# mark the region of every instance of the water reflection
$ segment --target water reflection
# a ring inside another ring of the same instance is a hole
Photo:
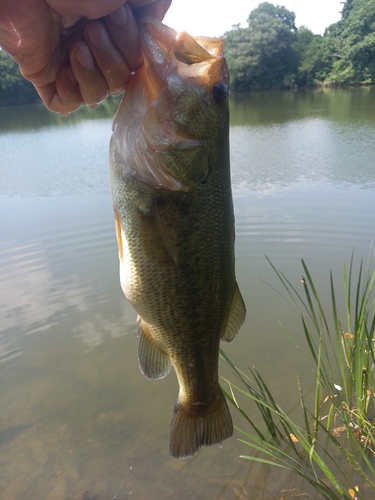
[[[231,124],[235,126],[239,125],[252,126],[263,126],[286,123],[286,122],[318,117],[339,123],[354,124],[358,122],[373,125],[375,121],[375,88],[373,86],[360,88],[356,87],[346,89],[331,89],[327,88],[314,90],[306,89],[300,89],[296,91],[276,91],[232,94],[230,102]]]
[[[71,114],[67,117],[63,117],[58,114],[50,112],[42,103],[26,106],[15,106],[4,108],[0,108],[0,133],[7,133],[21,131],[39,130],[53,126],[64,127],[79,122],[87,120],[100,120],[104,118],[111,118],[114,114],[122,97],[112,97],[107,99],[94,111],[87,107],[83,107]]]
[[[247,192],[262,193],[272,193],[286,186],[334,183],[344,188],[353,185],[359,185],[363,187],[375,187],[375,149],[373,145],[373,133],[375,121],[375,87],[365,89],[300,91],[239,94],[231,95],[231,155],[233,183],[235,195]]]
[[[1,291],[0,312],[2,319],[0,333],[0,360],[5,361],[23,352],[22,336],[50,329],[75,318],[78,326],[71,327],[71,332],[77,336],[88,346],[92,347],[102,342],[107,335],[114,338],[134,330],[134,312],[122,298],[119,288],[116,265],[117,255],[114,236],[112,211],[109,196],[101,196],[94,200],[60,199],[47,198],[42,205],[38,202],[14,199],[2,202],[2,206],[7,207],[7,211],[2,211],[1,222],[3,242],[0,248],[0,271]],[[117,301],[113,303],[113,291],[118,291]],[[113,260],[108,267],[110,254]],[[95,229],[91,226],[94,219]]]

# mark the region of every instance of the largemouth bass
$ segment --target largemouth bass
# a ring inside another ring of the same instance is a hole
[[[223,53],[223,39],[194,38],[185,33],[179,33],[151,18],[143,18],[139,22],[144,64],[132,77],[113,122],[113,133],[110,146],[110,176],[120,263],[120,279],[123,292],[138,313],[139,333],[138,354],[140,370],[149,379],[165,378],[173,365],[179,384],[179,393],[172,420],[170,436],[170,452],[176,458],[192,456],[203,446],[221,442],[232,435],[233,427],[230,413],[218,379],[219,340],[232,341],[244,320],[246,309],[236,282],[234,260],[234,220],[230,178],[229,149],[228,73]]]

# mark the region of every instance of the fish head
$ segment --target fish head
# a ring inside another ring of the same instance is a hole
[[[188,191],[198,184],[205,181],[219,152],[223,137],[228,134],[229,113],[228,106],[228,93],[229,79],[227,66],[223,53],[224,38],[193,37],[185,32],[178,32],[149,17],[144,16],[139,22],[141,45],[145,64],[135,74],[125,93],[124,101],[125,113],[133,112],[133,123],[143,138],[145,151],[140,164],[132,166],[139,180],[166,189]],[[138,137],[138,145],[142,143]]]

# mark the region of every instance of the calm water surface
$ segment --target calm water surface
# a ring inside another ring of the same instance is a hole
[[[168,452],[169,426],[178,389],[174,374],[161,381],[149,382],[138,371],[135,313],[121,293],[118,276],[118,262],[107,170],[108,144],[116,103],[107,102],[95,111],[81,110],[65,120],[39,106],[0,109],[0,399],[0,498],[8,500],[46,500],[80,499],[86,490],[97,500],[112,500],[132,466],[117,499],[274,499],[287,489],[319,497],[296,477],[244,461],[238,456],[251,451],[238,441],[239,433],[220,446],[203,449],[194,459],[174,460]],[[298,315],[276,291],[280,283],[265,258],[265,253],[296,287],[300,286],[301,258],[305,258],[324,301],[329,299],[329,272],[331,268],[340,285],[343,263],[349,263],[354,246],[357,258],[367,258],[375,232],[375,87],[354,90],[275,92],[233,96],[231,103],[231,144],[233,189],[236,217],[237,276],[248,310],[247,320],[233,344],[223,347],[240,368],[255,365],[287,411],[297,404],[296,377],[298,373],[307,393],[313,384],[312,372],[284,333],[278,321],[287,326],[307,354]],[[232,410],[235,424],[246,429],[243,420]],[[223,375],[233,378],[226,366],[220,366]]]

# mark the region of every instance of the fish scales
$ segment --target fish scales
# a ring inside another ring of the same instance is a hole
[[[233,428],[229,410],[218,380],[219,339],[231,341],[244,321],[246,310],[236,283],[234,263],[234,221],[229,162],[229,116],[227,98],[221,93],[227,91],[227,72],[220,40],[203,39],[203,46],[187,34],[181,35],[152,19],[146,17],[141,23],[141,34],[145,63],[132,78],[114,121],[110,150],[110,174],[120,261],[120,281],[125,295],[138,313],[139,333],[138,357],[141,371],[149,379],[164,378],[173,366],[177,376],[180,389],[172,420],[170,444],[171,455],[179,458],[194,455],[202,446],[221,442],[232,434]],[[195,62],[186,63],[188,57]]]

